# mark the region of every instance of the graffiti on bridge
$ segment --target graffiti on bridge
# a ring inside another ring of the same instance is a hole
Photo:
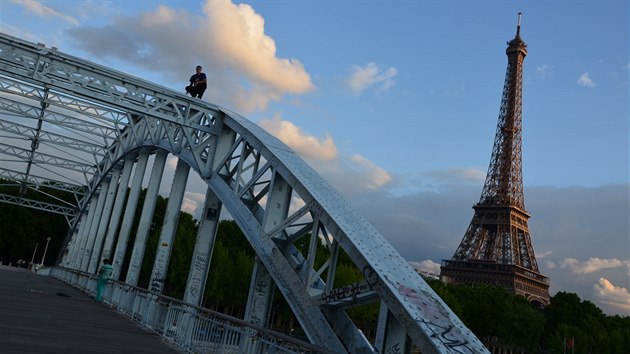
[[[371,266],[368,265],[363,268],[362,273],[364,277],[365,281],[356,282],[339,288],[333,289],[326,293],[322,293],[321,300],[325,301],[327,304],[333,302],[343,300],[343,299],[354,298],[359,294],[373,290],[378,281],[378,276]]]
[[[415,321],[432,331],[431,337],[437,339],[454,353],[471,354],[475,353],[468,340],[459,337],[458,333],[453,331],[454,327],[447,319],[447,315],[442,308],[438,307],[435,300],[426,300],[421,297],[416,290],[410,288],[404,285],[400,284],[398,288],[399,293],[405,297],[409,302],[417,306],[421,311],[424,317],[415,319]]]

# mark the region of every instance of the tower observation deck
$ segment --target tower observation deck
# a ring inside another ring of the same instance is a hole
[[[473,283],[504,287],[511,293],[524,296],[531,302],[545,305],[549,303],[549,279],[540,273],[536,260],[528,227],[529,212],[525,211],[522,174],[522,76],[524,59],[527,54],[527,46],[520,36],[520,27],[521,13],[519,17],[516,35],[508,44],[506,51],[508,62],[497,127],[489,168],[479,202],[473,206],[475,213],[467,230],[453,257],[449,260],[443,260],[441,268],[441,279],[447,283]]]

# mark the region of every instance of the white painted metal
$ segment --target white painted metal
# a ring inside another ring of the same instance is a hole
[[[131,185],[127,202],[120,229],[112,264],[113,268],[112,274],[112,278],[119,281],[125,255],[127,251],[128,243],[137,207],[139,196],[142,189],[142,183],[148,161],[149,155],[147,149],[141,149],[138,158],[136,165],[133,179]]]
[[[221,207],[221,203],[219,199],[209,187],[206,192],[206,196],[199,223],[199,227],[188,275],[185,292],[183,299],[184,302],[198,306],[202,306],[204,291],[209,269],[219,223],[219,219]]]
[[[145,328],[158,334],[162,339],[179,347],[183,352],[199,354],[214,353],[236,353],[241,354],[266,353],[289,354],[300,353],[337,354],[325,349],[283,334],[210,310],[185,304],[171,298],[160,296],[122,282],[112,281],[107,284],[103,297],[104,301],[121,314],[125,315]],[[54,267],[51,275],[89,294],[94,294],[97,280],[94,275],[60,267]],[[247,340],[240,341],[241,337]]]
[[[92,214],[88,214],[89,218],[89,225],[86,225],[81,244],[83,245],[83,250],[81,254],[77,255],[77,260],[79,263],[77,269],[84,271],[87,271],[88,262],[92,253],[92,247],[94,244],[94,236],[96,233],[96,229],[101,218],[101,213],[103,209],[103,205],[105,202],[105,189],[106,191],[109,181],[104,181],[101,185],[101,189],[96,197],[96,202],[89,207]]]
[[[138,280],[146,247],[146,244],[152,221],[161,181],[168,153],[164,150],[159,150],[155,156],[152,172],[150,177],[141,214],[128,269],[125,281],[131,285],[137,285]]]
[[[125,200],[127,195],[127,191],[131,174],[133,168],[134,160],[130,154],[125,159],[122,171],[119,181],[114,204],[110,218],[104,243],[100,258],[112,260],[113,252],[113,246],[120,221]]]
[[[252,271],[252,275],[245,312],[245,320],[251,323],[262,326],[266,326],[270,315],[275,286],[273,279],[260,260],[257,258],[254,263],[254,267]]]
[[[377,335],[375,347],[379,353],[409,353],[411,349],[408,336],[407,336],[404,328],[397,322],[395,317],[388,310],[385,304],[382,304],[379,312],[379,325],[377,329]]]
[[[71,254],[71,250],[75,250],[78,248],[74,246],[77,241],[77,235],[79,234],[80,230],[80,226],[76,228],[75,228],[70,238],[69,239],[68,244],[64,247],[62,247],[62,252],[61,261],[58,263],[65,267],[70,267],[70,259],[73,259]],[[85,216],[85,214],[82,215]]]
[[[88,232],[86,236],[87,241],[81,261],[81,265],[79,269],[83,271],[88,271],[88,268],[92,252],[94,247],[97,231],[98,230],[106,199],[107,199],[107,192],[110,182],[109,175],[104,181],[103,181],[101,185],[101,189],[98,196],[94,211],[94,215],[91,222]]]
[[[77,259],[77,255],[80,249],[81,237],[88,223],[89,215],[89,211],[84,209],[81,214],[79,221],[78,226],[76,226],[69,241],[70,245],[66,246],[65,256],[65,265],[70,268],[75,268],[75,263]]]
[[[190,166],[181,160],[178,160],[165,213],[156,255],[149,283],[149,290],[153,292],[161,294],[163,290],[166,279],[170,258],[172,251],[183,198],[190,169]]]
[[[88,208],[86,217],[84,221],[81,225],[80,232],[78,235],[77,244],[76,243],[77,249],[74,255],[74,268],[79,270],[82,258],[82,257],[86,247],[88,236],[89,230],[91,226],[94,215],[96,211],[96,207],[98,199],[98,194],[94,193],[91,198],[90,202],[88,203],[87,208]]]
[[[104,239],[108,228],[112,210],[116,195],[116,191],[118,188],[118,181],[121,171],[121,165],[115,165],[110,176],[110,182],[106,192],[107,192],[101,217],[99,221],[94,244],[88,267],[88,273],[96,273],[101,262],[100,254],[101,255]]]
[[[245,313],[245,320],[258,325],[266,326],[271,310],[275,285],[271,276],[260,260],[256,260],[253,270],[252,276]],[[270,182],[271,190],[267,197],[265,218],[262,222],[264,231],[268,234],[277,227],[286,218],[290,206],[291,196],[291,188],[281,176],[276,174]],[[271,233],[269,236],[274,237]]]

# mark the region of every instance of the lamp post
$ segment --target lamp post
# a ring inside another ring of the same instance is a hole
[[[32,258],[30,264],[33,265],[34,260],[37,248],[38,248],[38,244],[37,242],[32,256]]]
[[[41,266],[43,266],[44,261],[46,254],[49,242],[51,239],[51,237],[47,237],[47,241],[42,259],[40,265]]]

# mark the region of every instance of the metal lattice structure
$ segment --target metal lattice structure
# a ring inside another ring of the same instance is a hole
[[[525,210],[522,175],[522,84],[523,62],[527,52],[527,46],[520,36],[520,15],[515,38],[508,42],[507,54],[508,62],[496,133],[489,168],[479,202],[473,207],[475,214],[461,242],[451,260],[442,262],[441,276],[446,282],[457,283],[480,283],[503,286],[513,293],[525,296],[531,301],[545,304],[549,304],[549,279],[540,274],[536,260],[528,228],[529,213]]]
[[[258,325],[266,325],[274,290],[278,289],[284,296],[311,343],[338,353],[409,352],[412,343],[424,353],[485,353],[486,349],[387,241],[361,216],[356,213],[333,188],[287,146],[252,122],[231,111],[141,79],[38,45],[6,35],[0,35],[0,128],[3,132],[1,177],[23,186],[22,190],[37,191],[53,187],[73,192],[75,202],[59,201],[56,211],[67,215],[70,227],[60,264],[68,269],[94,273],[103,257],[113,259],[115,278],[122,278],[118,265],[124,257],[144,174],[152,155],[153,165],[125,282],[135,286],[167,154],[178,158],[149,287],[150,291],[161,294],[188,174],[191,169],[207,183],[207,192],[184,298],[187,303],[198,305],[211,256],[220,210],[226,209],[241,228],[257,255],[244,319]],[[370,343],[346,313],[347,309],[374,302],[381,304],[375,343]],[[346,252],[364,276],[364,281],[341,288],[324,279],[334,279],[340,249]],[[330,254],[322,267],[314,268],[318,242],[324,242]],[[308,237],[309,251],[301,253],[294,243]],[[20,193],[14,203],[26,206],[29,193]]]

